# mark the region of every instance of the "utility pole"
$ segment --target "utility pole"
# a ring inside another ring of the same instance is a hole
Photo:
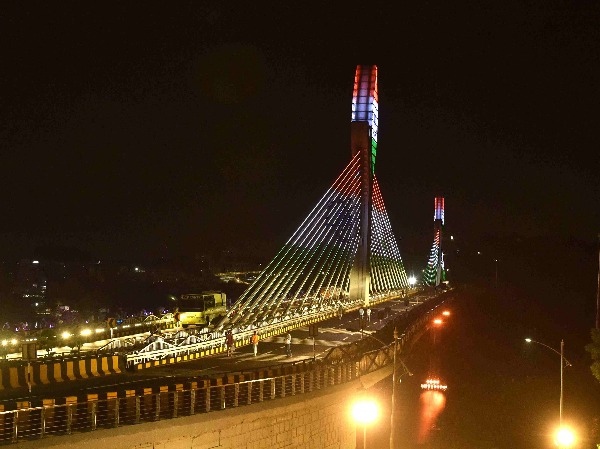
[[[600,232],[598,235],[598,248],[599,262],[598,277],[597,298],[597,303],[596,318],[595,325],[596,329],[600,329]]]
[[[396,449],[395,437],[396,429],[395,421],[396,395],[396,389],[397,375],[396,368],[397,346],[398,332],[396,326],[393,333],[394,339],[393,366],[392,387],[391,414],[390,442],[390,449]]]
[[[498,286],[498,259],[495,259],[495,283],[496,289]]]
[[[561,351],[560,353],[561,357],[560,364],[561,362],[560,371],[560,396],[559,419],[559,426],[562,430],[563,405],[563,379],[564,357],[564,339],[561,339],[561,345],[560,347]]]

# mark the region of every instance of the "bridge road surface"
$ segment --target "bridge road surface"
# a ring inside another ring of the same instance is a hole
[[[32,392],[28,393],[27,387],[0,391],[0,404],[4,405],[6,410],[13,409],[15,401],[30,401],[34,407],[44,399],[64,400],[66,396],[78,395],[83,397],[87,394],[108,392],[122,392],[127,389],[156,388],[163,385],[188,382],[202,376],[211,376],[265,368],[291,362],[299,362],[313,359],[313,338],[308,336],[310,328],[302,327],[292,331],[292,357],[286,357],[285,335],[273,336],[260,341],[258,345],[258,355],[254,357],[251,345],[237,348],[229,358],[226,353],[185,362],[118,374],[32,387]],[[336,317],[318,323],[318,334],[315,340],[314,355],[321,359],[331,347],[342,345],[364,338],[369,338],[367,335],[380,329],[390,320],[429,298],[425,293],[420,292],[410,297],[410,305],[405,307],[403,299],[392,300],[375,305],[372,309],[371,320],[367,323],[362,336],[360,330],[360,320],[358,310],[343,315],[341,319]],[[379,312],[383,312],[387,306],[392,310],[387,318],[382,318]]]

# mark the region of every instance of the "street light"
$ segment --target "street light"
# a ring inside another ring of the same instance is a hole
[[[561,341],[560,352],[549,346],[541,342],[526,338],[525,341],[529,343],[533,342],[543,346],[551,350],[561,356],[560,375],[560,396],[559,419],[559,434],[562,429],[563,401],[563,367],[573,366],[564,356],[564,341],[562,338]]]
[[[394,347],[393,358],[392,390],[391,409],[390,422],[391,420],[390,435],[390,449],[396,449],[395,436],[395,418],[396,388],[397,380],[401,378],[405,374],[412,376],[413,374],[402,360],[403,359],[399,359],[404,368],[404,372],[398,375],[397,372],[397,366],[398,336],[397,328],[395,326],[394,331],[394,339],[393,343]],[[367,333],[365,336],[373,339],[381,343],[384,347],[389,346],[377,337]]]
[[[367,449],[366,440],[366,433],[367,425],[375,421],[379,415],[379,411],[377,403],[372,399],[364,398],[354,403],[352,410],[352,416],[356,422],[363,425],[363,449]]]
[[[570,447],[574,444],[575,440],[575,436],[573,432],[569,429],[561,426],[557,432],[555,442],[559,448],[565,448]]]
[[[416,277],[414,276],[410,276],[408,279],[409,284],[412,289],[416,283]]]
[[[498,286],[498,259],[494,259],[495,265],[495,284],[497,288]]]

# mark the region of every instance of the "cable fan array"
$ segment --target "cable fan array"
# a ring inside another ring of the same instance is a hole
[[[433,286],[437,285],[438,267],[441,263],[440,256],[440,233],[442,232],[438,228],[435,233],[434,240],[430,253],[426,268],[424,272],[423,280],[425,284],[429,286]]]
[[[407,274],[403,264],[398,246],[394,235],[391,226],[376,177],[373,178],[373,193],[372,197],[370,259],[370,275],[371,273],[370,293],[371,297],[383,294],[392,294],[397,290],[406,288],[409,286]]]
[[[358,153],[349,163],[288,241],[238,300],[227,315],[231,324],[268,324],[284,319],[320,312],[337,311],[340,306],[346,307],[352,305],[348,294],[351,271],[359,244],[360,218],[360,191],[361,187],[360,158]],[[408,287],[406,274],[376,180],[374,180],[372,208],[371,243],[371,261],[372,294],[381,294]]]

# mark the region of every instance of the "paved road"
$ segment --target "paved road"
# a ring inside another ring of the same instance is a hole
[[[292,357],[287,357],[283,335],[267,338],[259,342],[258,356],[254,356],[250,345],[237,349],[230,358],[225,354],[134,372],[127,372],[106,377],[80,380],[41,386],[34,386],[31,395],[26,389],[10,390],[0,392],[0,402],[9,410],[15,401],[29,401],[35,406],[43,399],[55,398],[59,401],[68,395],[77,395],[84,398],[86,394],[135,389],[139,391],[144,388],[176,383],[183,383],[201,376],[211,376],[226,373],[253,370],[286,363],[296,362],[323,357],[331,347],[346,344],[361,338],[369,338],[367,335],[376,331],[384,326],[386,322],[427,299],[426,295],[422,293],[411,297],[411,305],[406,307],[403,300],[394,300],[374,306],[371,318],[364,329],[364,335],[360,331],[360,321],[358,311],[346,314],[341,319],[334,318],[318,323],[319,330],[313,346],[313,340],[309,335],[309,327],[302,327],[292,331]],[[386,306],[391,308],[388,318],[383,317]]]

